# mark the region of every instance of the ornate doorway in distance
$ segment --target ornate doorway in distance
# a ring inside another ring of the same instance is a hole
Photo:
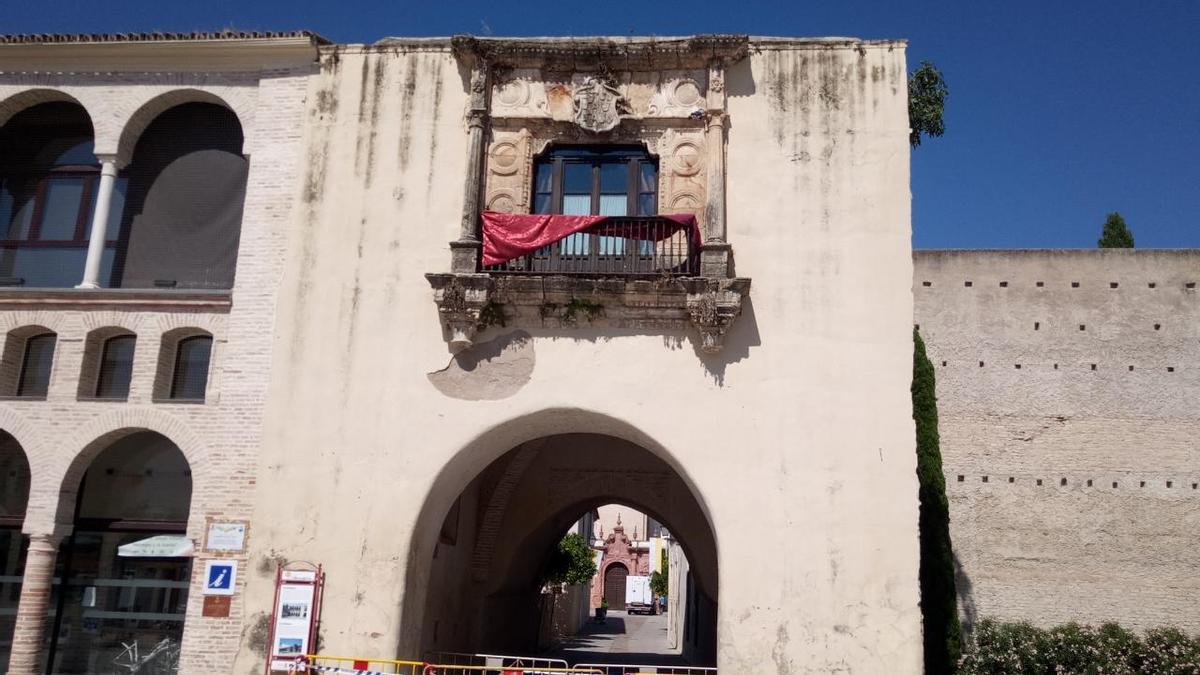
[[[626,582],[629,571],[622,563],[613,563],[605,570],[604,579],[604,598],[608,601],[609,609],[616,610],[625,610]]]

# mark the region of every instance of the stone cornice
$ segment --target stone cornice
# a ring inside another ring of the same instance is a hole
[[[611,70],[636,71],[705,67],[715,61],[728,65],[745,57],[749,49],[749,38],[744,35],[719,34],[672,38],[632,38],[610,37],[568,38],[484,38],[466,35],[454,36],[451,41],[456,57],[468,63],[478,59],[500,67],[531,67],[571,71]]]
[[[61,72],[83,73],[106,72],[230,72],[293,68],[316,62],[318,54],[318,43],[313,37],[298,35],[288,37],[212,39],[190,41],[182,40],[111,42],[32,42],[0,43],[0,73]]]

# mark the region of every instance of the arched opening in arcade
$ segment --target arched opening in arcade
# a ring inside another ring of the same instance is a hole
[[[43,673],[61,675],[112,672],[175,672],[179,656],[191,573],[192,544],[186,535],[192,488],[191,470],[182,452],[170,439],[151,431],[136,431],[113,440],[90,461],[77,484],[64,486],[64,495],[77,488],[77,495],[59,508],[70,509],[71,532],[60,545],[50,600]]]
[[[0,431],[0,673],[6,672],[23,577],[28,541],[21,533],[30,490],[30,469],[24,450],[14,437],[6,432]]]
[[[419,616],[422,657],[461,663],[462,655],[496,654],[555,657],[571,663],[615,663],[661,665],[716,665],[717,539],[699,498],[681,475],[659,455],[622,438],[589,432],[547,436],[519,444],[479,470],[442,513],[437,540],[430,554],[421,606],[415,608],[416,596],[406,598],[406,617]],[[592,558],[591,578],[566,578],[561,572],[569,538],[587,549],[576,556]],[[668,568],[671,582],[663,598],[648,587],[651,574]],[[600,527],[601,512],[622,508],[622,521]],[[625,514],[639,514],[642,518],[634,532]],[[420,569],[410,565],[410,585]]]

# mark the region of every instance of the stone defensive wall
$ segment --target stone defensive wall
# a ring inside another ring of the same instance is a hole
[[[1038,623],[1118,621],[1135,629],[1171,624],[1192,632],[1200,631],[1200,611],[1193,602],[1200,587],[1200,550],[1194,544],[1200,521],[1200,250],[923,250],[914,253],[915,319],[937,373],[941,439],[958,569],[960,608],[967,622],[989,617]]]

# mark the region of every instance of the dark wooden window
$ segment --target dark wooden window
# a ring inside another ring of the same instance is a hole
[[[17,389],[17,396],[28,397],[45,397],[48,391],[52,363],[56,342],[56,335],[51,333],[32,336],[26,340]]]
[[[621,146],[594,148],[563,148],[551,150],[535,162],[535,171],[533,212],[550,214],[628,216],[651,216],[657,213],[658,162],[642,148]]]
[[[170,399],[202,401],[205,397],[211,350],[212,340],[211,336],[194,336],[182,340],[178,343],[170,393]]]
[[[136,338],[131,335],[120,335],[108,339],[104,342],[98,370],[95,398],[124,399],[128,397]]]

